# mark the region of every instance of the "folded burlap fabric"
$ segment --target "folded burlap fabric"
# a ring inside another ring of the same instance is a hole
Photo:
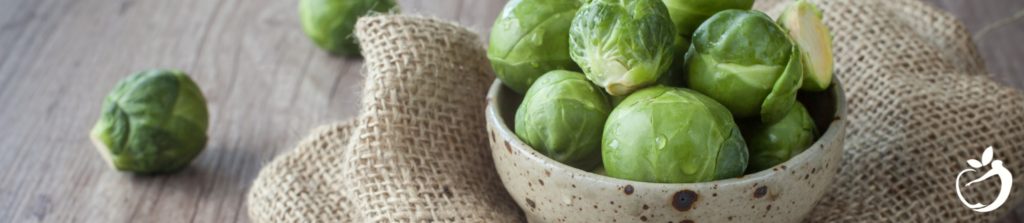
[[[825,16],[823,21],[834,33],[835,73],[843,83],[848,99],[848,121],[843,165],[832,186],[832,190],[820,201],[807,220],[817,222],[991,222],[1000,219],[1022,198],[1020,189],[1013,190],[1006,204],[992,212],[978,213],[965,206],[957,196],[956,179],[959,172],[971,168],[966,161],[970,159],[981,160],[983,150],[992,145],[995,159],[1003,160],[1005,168],[1012,172],[1024,170],[1024,97],[1016,90],[998,85],[990,79],[974,43],[964,26],[952,16],[916,0],[891,0],[883,1],[848,0],[844,1],[814,1]],[[968,180],[960,182],[965,199],[972,203],[991,204],[1000,190],[999,181],[993,178],[982,184],[962,187]],[[982,167],[977,172],[965,174],[964,179],[979,178],[990,167]],[[1023,186],[1024,180],[1020,176],[1012,182],[1016,188]],[[777,6],[766,6],[770,13],[779,11]]]
[[[524,218],[502,186],[495,170],[485,134],[484,107],[487,88],[495,78],[479,36],[462,27],[438,20],[391,15],[361,18],[356,27],[356,35],[361,41],[365,61],[366,75],[359,116],[352,120],[318,128],[292,152],[277,158],[261,171],[250,192],[248,204],[250,216],[258,222],[522,222]]]
[[[279,157],[262,169],[248,196],[249,215],[258,222],[524,222],[524,218],[497,178],[486,139],[483,116],[486,88],[494,78],[480,38],[469,30],[439,20],[392,15],[367,17],[359,21],[356,34],[364,51],[366,78],[359,117],[318,128],[294,150]],[[968,167],[966,159],[980,159],[985,148],[993,145],[995,155],[1010,172],[1024,170],[1024,99],[1016,90],[1000,86],[989,79],[973,42],[962,25],[951,16],[915,0],[838,0],[816,1],[835,37],[835,75],[843,82],[848,98],[848,123],[843,164],[830,191],[806,219],[813,222],[918,222],[955,221],[990,222],[1000,219],[1022,197],[1019,189],[1014,190],[1006,204],[989,213],[976,213],[962,204],[956,193],[956,175]],[[991,203],[1000,188],[996,179],[962,188],[965,199],[974,203]],[[776,16],[782,7],[778,1],[761,1],[754,7]],[[975,179],[988,170],[986,166],[976,174],[965,174],[965,178]],[[1012,183],[1021,188],[1023,176]]]

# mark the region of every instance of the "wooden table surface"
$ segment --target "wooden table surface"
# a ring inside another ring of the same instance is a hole
[[[245,196],[260,167],[291,147],[315,126],[341,120],[356,115],[362,61],[330,56],[314,46],[301,31],[295,1],[245,0],[0,0],[0,127],[0,213],[0,222],[248,222]],[[139,176],[117,172],[108,168],[89,142],[87,134],[99,116],[101,102],[118,80],[134,72],[152,68],[175,68],[189,73],[206,96],[210,113],[209,141],[206,149],[185,171],[165,176]],[[1024,48],[1018,41],[1024,34],[1024,21],[1014,21],[1005,27],[994,29],[978,41],[990,69],[1004,85],[1024,88],[1024,65],[1021,61]],[[477,31],[485,38],[505,0],[399,0],[405,13],[427,15],[458,22]],[[941,8],[951,9],[975,33],[984,26],[1024,10],[1024,2],[1017,0],[928,0]],[[1019,221],[1022,211],[1018,208],[1007,221]]]

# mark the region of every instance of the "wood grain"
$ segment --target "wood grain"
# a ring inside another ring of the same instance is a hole
[[[362,61],[331,56],[316,48],[305,36],[299,23],[295,1],[246,0],[0,0],[0,127],[0,213],[0,222],[248,222],[244,199],[251,183],[261,166],[296,143],[313,127],[354,116],[357,110]],[[188,168],[178,174],[159,176],[139,176],[110,170],[91,146],[86,134],[98,118],[102,99],[119,79],[138,71],[153,68],[176,68],[191,74],[207,98],[211,115],[208,147]],[[484,39],[506,0],[399,0],[404,13],[430,16],[458,22],[477,31]],[[989,68],[1002,83],[1019,88],[1024,87],[1023,47],[1017,41],[1023,33],[1024,22],[1017,22],[988,34],[979,44]],[[958,15],[972,31],[1024,7],[1016,0],[992,0],[968,3],[956,0],[928,0]]]
[[[0,222],[249,222],[244,203],[245,194],[261,166],[293,145],[313,127],[354,116],[357,109],[362,60],[330,56],[312,45],[300,28],[295,1],[241,0],[134,0],[120,1],[96,0],[0,0],[0,125],[5,127],[0,132]],[[205,94],[211,116],[207,148],[188,168],[177,174],[162,176],[140,176],[112,171],[104,164],[87,139],[87,133],[98,117],[102,99],[119,79],[138,71],[151,68],[176,68],[189,73]],[[467,0],[429,1],[400,1],[404,12],[456,21],[485,35],[504,2]]]

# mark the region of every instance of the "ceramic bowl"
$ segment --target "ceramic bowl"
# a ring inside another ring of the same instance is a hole
[[[546,157],[521,141],[510,127],[514,127],[514,114],[523,98],[506,87],[497,79],[491,87],[487,99],[486,117],[491,149],[496,168],[506,189],[523,210],[531,223],[552,222],[654,222],[665,223],[736,222],[797,222],[802,220],[827,190],[840,166],[846,115],[845,97],[839,81],[833,77],[833,85],[825,91],[816,93],[801,92],[798,100],[805,104],[823,134],[809,149],[784,163],[763,171],[735,178],[699,183],[649,183],[618,179],[595,174],[568,166]]]

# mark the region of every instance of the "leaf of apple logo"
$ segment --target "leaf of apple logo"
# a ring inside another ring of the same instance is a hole
[[[1000,178],[1001,186],[1000,191],[995,201],[991,204],[987,205],[983,205],[979,203],[975,204],[971,204],[966,201],[962,195],[959,183],[962,175],[967,172],[975,172],[975,169],[965,169],[958,174],[956,180],[956,187],[957,193],[961,201],[968,207],[977,212],[988,212],[994,210],[1002,205],[1008,198],[1012,184],[1012,176],[1008,170],[1003,167],[1002,161],[998,160],[993,160],[993,147],[990,146],[984,151],[980,162],[974,159],[967,160],[967,163],[974,168],[980,168],[991,164],[992,168],[981,177],[966,184],[965,187],[968,187],[974,183],[983,181],[993,176],[997,176]]]
[[[969,159],[971,160],[967,160],[967,163],[972,167],[976,168],[980,168],[984,165],[982,163],[974,159]]]

